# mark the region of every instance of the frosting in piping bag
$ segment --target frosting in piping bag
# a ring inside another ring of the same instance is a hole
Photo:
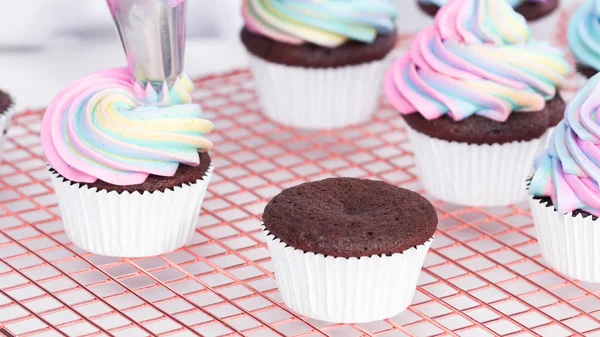
[[[550,196],[557,211],[564,214],[577,210],[583,210],[596,216],[600,216],[600,124],[599,120],[600,112],[600,76],[596,75],[584,85],[573,99],[567,106],[564,120],[559,123],[551,137],[549,146],[538,158],[535,165],[535,172],[529,187],[529,194],[539,197]]]
[[[513,111],[538,111],[544,108],[546,100],[552,99],[557,93],[557,86],[563,83],[570,69],[561,51],[548,45],[530,41],[530,33],[524,18],[513,10],[507,2],[495,0],[453,0],[438,11],[433,25],[421,31],[415,38],[409,52],[395,61],[386,75],[385,92],[392,105],[403,114],[420,113],[429,121],[446,115],[457,121],[476,115],[502,122],[508,118]]]
[[[579,8],[571,18],[568,29],[568,43],[571,51],[579,63],[589,66],[600,71],[600,1],[596,0],[591,0]]]
[[[307,42],[326,47],[335,47],[343,44],[350,40],[354,40],[369,43],[373,42],[378,34],[391,34],[395,32],[394,20],[397,10],[395,4],[389,0],[243,0],[242,13],[246,27],[252,32],[263,35],[277,41],[292,44],[301,44]]]
[[[61,91],[51,103],[45,113],[41,132],[42,144],[48,164],[66,178],[74,182],[93,183],[98,179],[116,185],[133,185],[143,183],[150,174],[162,176],[173,176],[180,164],[195,166],[199,164],[198,151],[208,151],[213,144],[203,136],[213,129],[212,122],[200,118],[202,109],[196,104],[192,104],[190,95],[194,85],[188,77],[180,76],[169,91],[164,84],[162,92],[157,93],[151,85],[139,86],[127,68],[116,68],[93,73],[74,82]]]

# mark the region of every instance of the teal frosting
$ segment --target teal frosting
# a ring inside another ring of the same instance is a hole
[[[581,6],[575,13],[571,19],[568,30],[568,43],[573,55],[579,63],[593,68],[600,71],[600,0],[592,0]]]

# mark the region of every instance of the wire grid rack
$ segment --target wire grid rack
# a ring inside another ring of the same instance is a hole
[[[163,256],[139,259],[122,259],[94,255],[79,249],[70,242],[63,231],[56,199],[49,181],[38,136],[43,111],[26,111],[15,116],[0,172],[0,336],[44,337],[65,336],[109,336],[124,337],[157,336],[340,337],[460,336],[465,337],[506,336],[600,336],[600,285],[571,280],[548,268],[540,255],[527,203],[498,208],[472,208],[434,201],[440,219],[438,231],[422,272],[412,306],[397,317],[369,324],[347,325],[327,323],[304,318],[285,308],[277,289],[267,249],[260,232],[260,215],[268,200],[282,189],[304,182],[332,176],[349,176],[378,179],[424,193],[414,173],[414,161],[402,120],[385,101],[373,120],[363,125],[332,132],[304,131],[281,127],[266,119],[260,112],[251,74],[245,70],[197,79],[194,97],[204,108],[206,118],[213,120],[217,128],[211,139],[217,144],[213,153],[216,168],[193,239],[185,248]],[[569,97],[581,82],[581,78],[571,77],[563,95]],[[399,49],[405,49],[411,36],[401,38]],[[564,29],[560,29],[556,39],[564,46]]]

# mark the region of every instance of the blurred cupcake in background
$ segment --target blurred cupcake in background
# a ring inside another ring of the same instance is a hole
[[[9,126],[11,122],[13,115],[12,107],[13,103],[11,97],[4,91],[0,90],[0,163],[2,159],[2,153],[6,139],[8,131]]]
[[[381,85],[387,64],[386,57],[395,46],[396,38],[395,18],[396,8],[392,0],[309,1],[305,0],[244,0],[242,12],[245,24],[240,37],[250,55],[250,64],[256,80],[258,92],[265,114],[275,121],[288,126],[314,129],[342,127],[369,119],[377,107]]]
[[[581,6],[570,19],[568,31],[568,45],[573,55],[577,62],[577,71],[583,75],[589,78],[595,75],[600,69],[600,27],[598,23],[600,22],[600,0],[590,0]]]
[[[394,62],[387,74],[385,84],[386,94],[391,103],[404,116],[416,160],[419,177],[427,192],[440,199],[453,203],[476,206],[493,206],[506,205],[525,200],[526,194],[522,187],[536,155],[547,140],[547,131],[561,120],[565,106],[557,90],[569,73],[569,66],[561,51],[546,44],[532,43],[525,19],[506,2],[495,0],[452,0],[439,11],[432,26],[420,32],[416,37],[409,52]]]
[[[598,250],[600,239],[600,223],[597,219],[600,215],[600,125],[597,115],[600,105],[600,75],[595,75],[584,85],[567,106],[563,121],[559,123],[551,138],[548,148],[536,161],[534,174],[529,185],[530,202],[538,239],[543,257],[551,266],[569,277],[590,282],[600,282],[600,257]]]

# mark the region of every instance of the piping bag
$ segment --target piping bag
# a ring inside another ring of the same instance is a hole
[[[186,5],[185,0],[106,0],[116,26],[127,58],[128,67],[138,83],[144,88],[149,82],[157,92],[170,88],[183,70],[186,33]]]

